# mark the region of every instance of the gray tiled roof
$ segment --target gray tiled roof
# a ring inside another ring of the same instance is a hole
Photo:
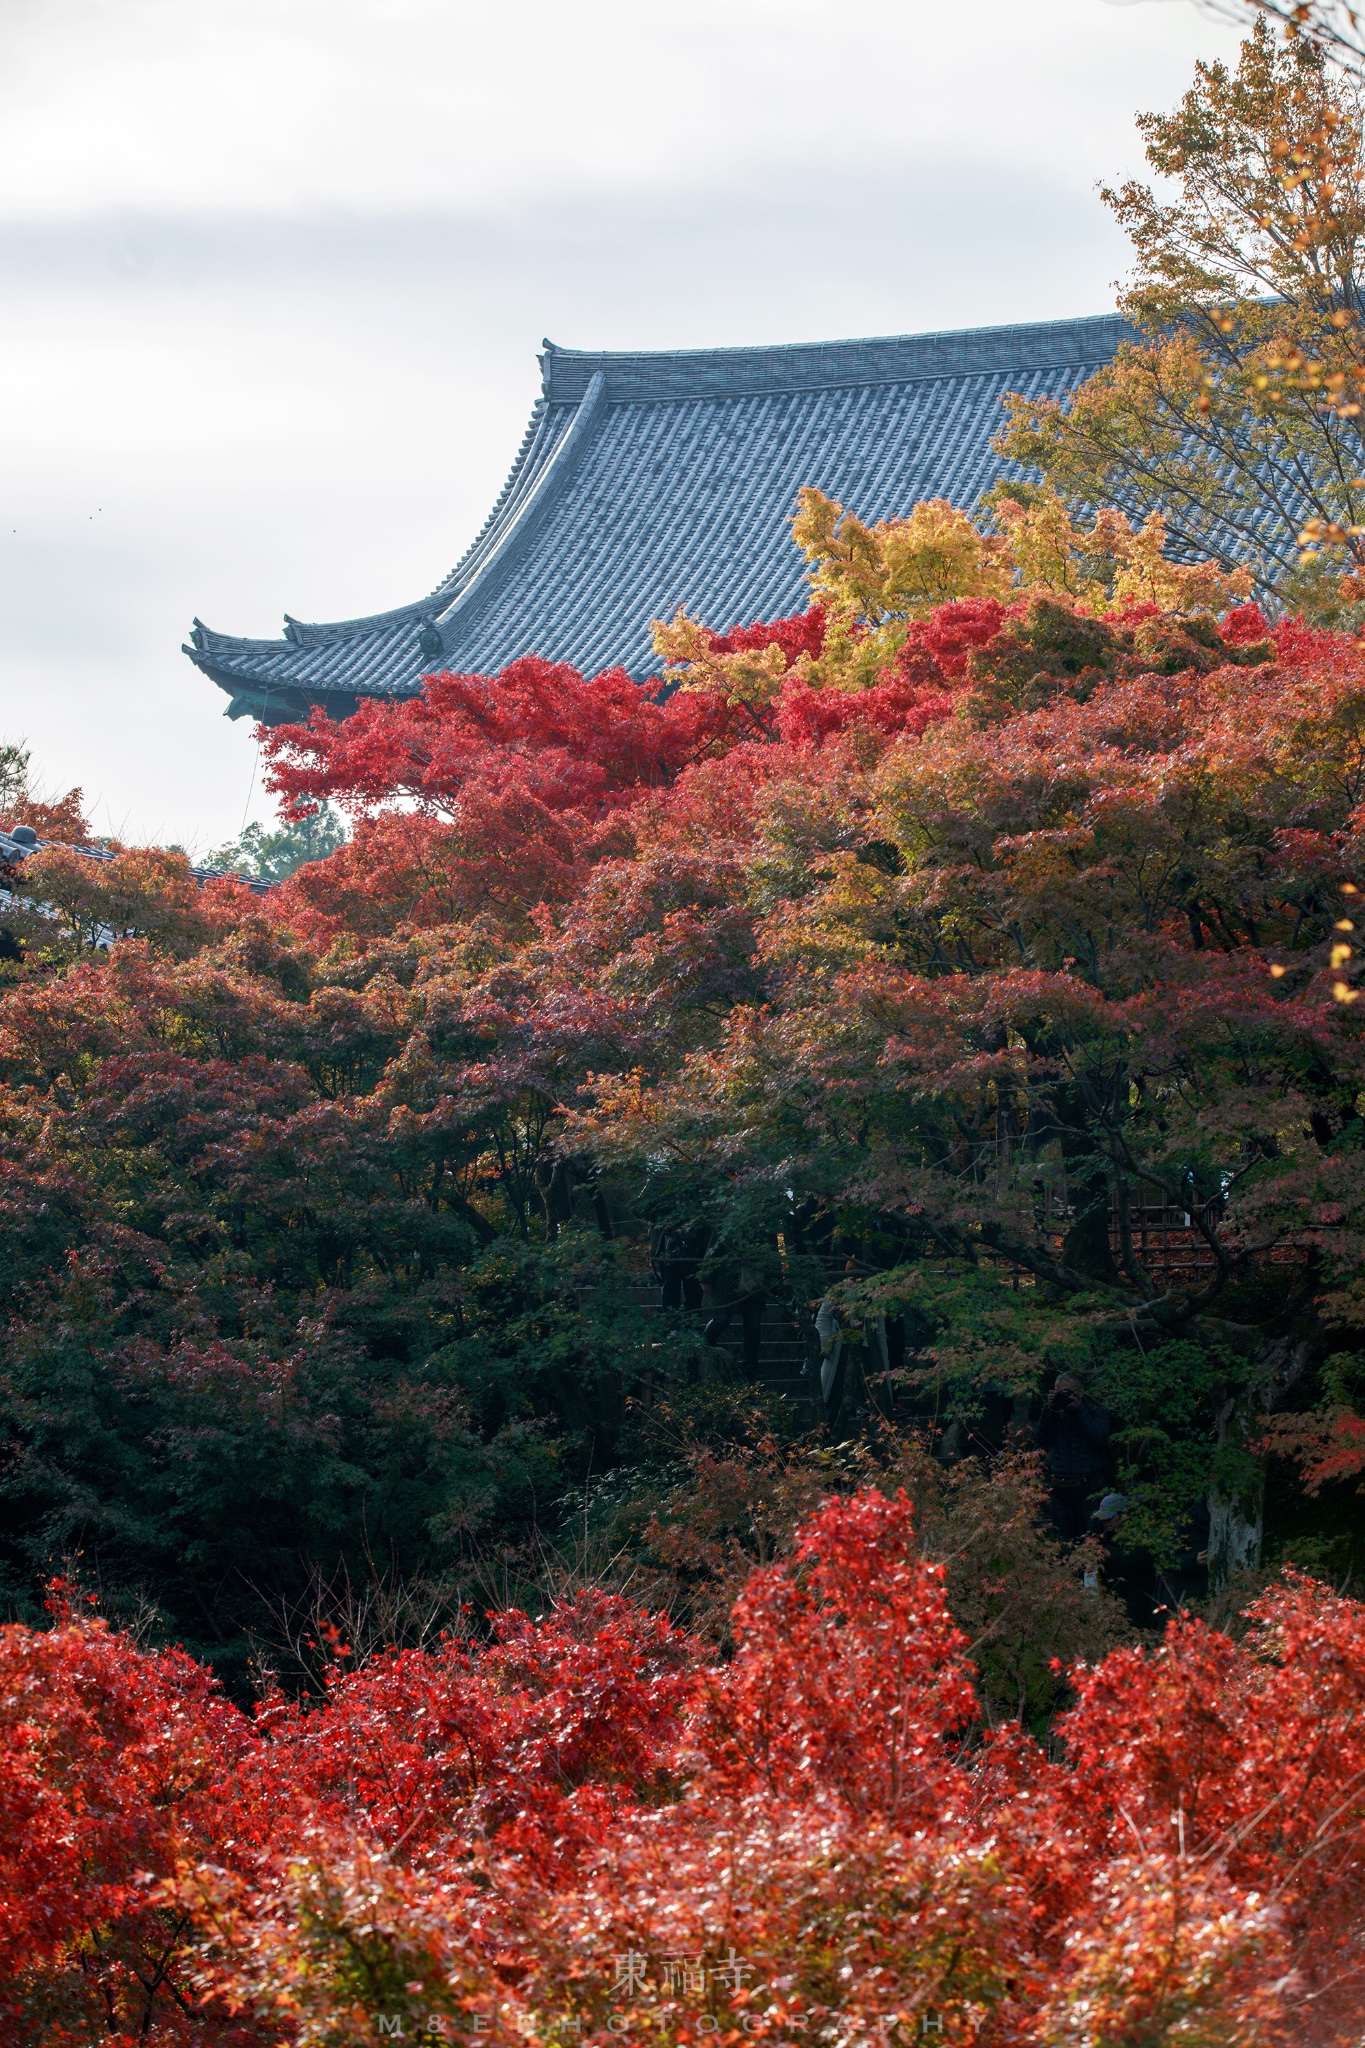
[[[111,862],[117,858],[117,850],[101,845],[72,844],[60,840],[18,838],[0,826],[0,892],[6,889],[6,878],[17,875],[21,870],[23,861],[31,854],[51,850],[72,852],[97,863]],[[229,877],[242,883],[254,893],[267,895],[275,884],[228,869],[190,865],[187,873],[202,886],[207,882]]]
[[[1003,394],[1063,395],[1105,361],[1131,332],[1117,315],[1071,321],[809,345],[652,353],[595,353],[544,346],[543,389],[509,479],[484,528],[446,580],[425,600],[379,615],[317,626],[287,619],[281,641],[240,639],[196,624],[187,654],[229,694],[228,714],[281,722],[320,702],[342,715],[360,698],[412,695],[432,670],[492,674],[529,651],[591,672],[619,664],[638,677],[653,673],[649,623],[684,606],[717,629],[790,613],[805,600],[804,564],[788,530],[797,490],[814,484],[870,520],[908,513],[917,501],[939,495],[970,508],[1003,469],[989,442],[1003,424]]]

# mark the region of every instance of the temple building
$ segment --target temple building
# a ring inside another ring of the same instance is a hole
[[[789,533],[797,490],[813,484],[869,521],[907,514],[919,500],[940,495],[969,510],[1005,467],[990,445],[1004,423],[1003,394],[1065,395],[1107,360],[1132,330],[1115,315],[1047,323],[817,344],[649,353],[594,353],[544,345],[542,391],[505,487],[480,533],[444,582],[427,598],[380,614],[318,625],[286,618],[282,640],[241,639],[196,623],[186,653],[228,695],[227,714],[276,724],[304,717],[314,704],[348,716],[360,699],[411,696],[432,671],[493,674],[525,652],[568,663],[589,674],[617,665],[640,679],[655,673],[649,625],[683,607],[717,630],[790,613],[805,603],[805,564]]]

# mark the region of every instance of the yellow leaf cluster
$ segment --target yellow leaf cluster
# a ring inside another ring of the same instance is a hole
[[[1205,554],[1231,530],[1257,536],[1253,573],[1264,600],[1334,630],[1362,597],[1355,579],[1365,567],[1365,484],[1355,478],[1365,397],[1365,335],[1360,322],[1361,253],[1365,246],[1365,90],[1354,62],[1344,72],[1326,64],[1310,33],[1293,47],[1279,47],[1262,17],[1232,64],[1200,63],[1192,87],[1172,111],[1137,117],[1155,184],[1131,179],[1101,193],[1132,241],[1136,266],[1119,304],[1139,332],[1065,400],[1012,395],[998,450],[1059,488],[1071,504],[1102,505],[1120,499],[1139,516],[1165,510],[1186,558]],[[1295,22],[1321,19],[1322,8],[1265,0],[1265,7]],[[1333,569],[1351,576],[1351,588],[1338,590]]]
[[[718,696],[729,706],[760,710],[776,698],[788,669],[782,649],[774,643],[761,649],[719,654],[711,650],[709,636],[702,623],[681,610],[671,621],[653,621],[652,630],[655,651],[669,670],[681,671],[681,688],[693,691],[704,691]]]
[[[1153,512],[1136,531],[1123,514],[1111,511],[1098,514],[1094,527],[1097,535],[1103,524],[1114,575],[1108,603],[1114,607],[1149,601],[1163,611],[1220,614],[1251,597],[1252,575],[1245,566],[1228,572],[1212,559],[1193,563],[1179,563],[1166,552],[1168,535],[1164,515]]]
[[[902,647],[911,624],[950,600],[1054,597],[1092,614],[1146,601],[1170,613],[1222,612],[1251,595],[1248,570],[1225,571],[1217,562],[1182,563],[1169,558],[1166,521],[1155,512],[1137,530],[1118,509],[1101,509],[1088,528],[1079,526],[1056,490],[1019,487],[1019,497],[1005,495],[1003,486],[995,495],[993,523],[978,522],[942,498],[918,503],[907,517],[868,524],[816,488],[801,490],[792,534],[806,556],[812,595],[826,613],[825,645],[819,657],[802,656],[794,671],[811,686],[857,691],[873,686]],[[716,654],[702,623],[681,611],[671,622],[654,622],[654,648],[685,689],[707,691],[756,714],[774,701],[789,670],[780,647]]]
[[[808,558],[813,593],[831,615],[851,613],[869,627],[925,616],[940,604],[954,599],[992,597],[1006,600],[1012,595],[1015,576],[1009,543],[1003,536],[985,531],[942,497],[919,503],[906,518],[882,521],[870,526],[816,489],[802,489],[792,535]]]
[[[1002,495],[995,505],[996,516],[1006,530],[1016,567],[1018,596],[1048,595],[1067,599],[1094,615],[1137,603],[1152,603],[1165,612],[1219,614],[1251,596],[1252,580],[1245,567],[1229,571],[1213,560],[1183,564],[1169,556],[1167,523],[1160,512],[1153,513],[1136,530],[1123,512],[1113,508],[1100,509],[1088,530],[1077,524],[1057,492],[1048,489],[1032,492],[1027,506]]]

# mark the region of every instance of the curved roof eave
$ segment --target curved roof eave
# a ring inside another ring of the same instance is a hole
[[[506,531],[515,526],[524,501],[580,408],[557,406],[554,418],[543,396],[537,399],[510,472],[485,523],[453,568],[427,597],[380,613],[327,622],[300,621],[285,613],[285,634],[276,640],[222,634],[194,618],[191,639],[181,650],[205,673],[212,672],[200,655],[213,654],[231,658],[258,655],[287,658],[291,648],[315,647],[408,626],[427,626],[499,552]],[[421,686],[422,671],[417,663],[410,688],[415,693]]]

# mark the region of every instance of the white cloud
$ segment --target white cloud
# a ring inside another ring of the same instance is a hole
[[[3,32],[4,82],[0,87],[0,205],[14,212],[78,211],[91,204],[293,210],[334,203],[369,211],[431,206],[475,211],[521,199],[728,184],[760,167],[821,165],[842,184],[851,171],[941,151],[950,170],[988,162],[1070,170],[1087,157],[1107,169],[1135,99],[1169,92],[1173,66],[1229,37],[1181,8],[1106,8],[1100,0],[983,0],[969,11],[921,0],[693,0],[587,0],[574,8],[549,0],[214,0],[42,0],[10,12]]]

